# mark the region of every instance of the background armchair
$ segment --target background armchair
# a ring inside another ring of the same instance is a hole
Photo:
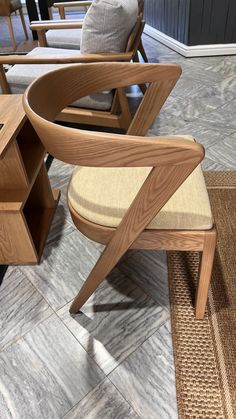
[[[11,14],[19,10],[19,12],[22,24],[26,39],[28,39],[28,36],[25,22],[24,17],[22,10],[22,5],[20,0],[1,0],[0,3],[0,16],[5,16],[7,19],[9,31],[11,39],[11,42],[13,50],[15,50],[17,45],[16,45],[13,28],[11,18]]]
[[[73,303],[70,309],[72,313],[78,312],[83,305],[114,267],[125,252],[130,248],[200,251],[202,254],[196,298],[196,318],[203,318],[204,314],[215,249],[216,235],[206,188],[199,164],[204,156],[204,149],[191,138],[182,136],[143,138],[182,72],[178,65],[115,63],[100,63],[81,66],[72,66],[45,75],[31,85],[24,97],[24,108],[31,122],[48,152],[63,162],[81,166],[74,171],[68,190],[68,204],[74,223],[80,231],[92,240],[105,244],[104,250]],[[142,84],[147,82],[148,86],[145,95],[129,128],[127,135],[119,135],[78,130],[53,124],[56,115],[69,103],[97,91],[114,88],[119,89],[131,84]]]
[[[47,72],[58,68],[57,64],[77,62],[83,63],[97,61],[129,61],[135,57],[140,40],[143,28],[143,24],[138,13],[137,0],[132,0],[129,4],[128,8],[122,1],[119,7],[119,13],[116,14],[116,25],[111,23],[114,11],[117,11],[117,2],[111,4],[106,0],[98,3],[96,8],[92,8],[89,13],[87,23],[83,25],[83,41],[80,52],[72,50],[62,50],[50,48],[36,48],[26,56],[16,57],[0,57],[0,63],[14,63],[16,65],[8,71],[5,76],[3,69],[0,72],[0,84],[4,93],[23,93],[26,88],[35,78],[39,77]],[[77,122],[119,128],[126,130],[132,118],[130,113],[125,94],[121,88],[115,92],[113,91],[99,93],[88,97],[74,103],[58,115],[58,120],[70,122]],[[89,25],[90,20],[94,21],[94,15],[98,18],[98,9],[100,8],[101,16],[106,26],[100,25],[97,19],[97,25]],[[44,25],[48,23],[45,21],[34,24],[43,38],[45,31]],[[78,21],[65,21],[69,28],[78,26]],[[60,21],[53,21],[56,27],[60,26]],[[103,18],[104,8],[106,8],[106,19]],[[131,18],[127,15],[129,11]]]
[[[68,7],[71,8],[83,8],[84,12],[86,12],[91,4],[93,2],[91,1],[87,1],[79,0],[75,1],[65,0],[56,0],[56,2],[53,1],[55,0],[48,0],[49,14],[51,20],[53,17],[52,11],[52,7],[57,8],[61,19],[65,19],[66,17],[65,9]]]
[[[65,21],[58,22],[58,25],[54,24],[57,22],[41,22],[37,22],[31,24],[31,29],[38,31],[39,46],[47,46],[55,48],[81,49],[81,39],[83,23],[89,26],[89,28],[94,27],[94,33],[99,32],[99,28],[103,22],[98,21],[93,9],[97,8],[96,4],[94,4],[92,11],[89,12],[89,16],[79,22],[77,27],[74,26],[70,28]],[[65,7],[76,7],[81,6],[88,8],[92,5],[92,1],[74,1],[72,2],[68,2],[54,3],[54,7],[58,7],[61,18],[65,18]],[[138,14],[144,28],[145,24],[144,15],[144,0],[135,0],[138,4]],[[142,43],[142,39],[140,37],[140,42],[137,49],[140,53],[144,61],[148,63],[148,60]],[[138,61],[138,56],[137,54],[134,61]],[[131,22],[132,20],[131,14],[129,12],[130,20]],[[95,45],[97,40],[93,39]],[[130,0],[132,5],[133,0]],[[115,21],[113,25],[116,25]],[[65,32],[64,29],[68,29]],[[89,23],[87,24],[88,19]]]

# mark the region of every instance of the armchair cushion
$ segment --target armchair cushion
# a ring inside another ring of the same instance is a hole
[[[81,51],[83,54],[87,53],[124,52],[125,50],[128,38],[136,22],[138,15],[138,0],[95,0],[90,7],[85,16],[82,30],[81,43]]]
[[[25,91],[29,84],[37,78],[50,71],[63,67],[67,66],[72,64],[19,64],[14,66],[7,72],[6,76],[12,92],[14,94],[21,94]],[[102,93],[97,93],[91,96],[83,98],[73,103],[73,106],[82,107],[91,109],[104,110],[109,110],[112,102],[113,96],[112,92],[104,92]],[[43,57],[59,56],[78,55],[80,51],[68,50],[60,49],[60,52],[58,49],[37,47],[28,54],[28,55],[32,56]]]
[[[47,44],[49,47],[58,48],[62,48],[75,49],[79,50],[80,49],[81,37],[82,29],[59,29],[55,30],[49,30],[46,34]]]
[[[76,212],[84,218],[94,223],[104,226],[113,227],[117,227],[139,190],[151,169],[147,168],[104,168],[78,167],[74,172],[68,190],[68,200]],[[192,230],[211,229],[213,224],[211,209],[202,171],[199,165],[174,194],[148,226],[147,229],[183,229]],[[185,136],[180,137],[193,141],[193,137]]]

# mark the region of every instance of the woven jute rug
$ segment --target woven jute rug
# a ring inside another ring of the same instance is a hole
[[[203,419],[236,418],[236,172],[206,172],[205,177],[218,234],[218,242],[208,302],[207,312],[204,320],[195,320],[193,307],[198,270],[199,256],[198,252],[168,252],[168,260],[173,339],[176,374],[177,397],[179,418]]]

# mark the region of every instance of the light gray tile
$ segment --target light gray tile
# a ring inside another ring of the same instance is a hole
[[[93,390],[66,415],[64,419],[137,419],[139,418],[133,410],[109,380],[107,378],[101,383]]]
[[[60,241],[61,237],[67,235],[76,230],[75,226],[73,226],[73,224],[72,220],[69,220],[69,212],[67,208],[66,209],[66,204],[60,201],[57,207],[50,229],[47,240],[47,244],[52,243],[56,241]]]
[[[87,239],[77,230],[64,237],[63,235],[58,241],[48,244],[44,250],[43,257],[40,264],[35,266],[20,267],[20,269],[41,293],[54,310],[56,310],[68,302],[75,296],[90,272],[99,257],[103,247]]]
[[[72,221],[67,203],[67,191],[71,176],[74,169],[74,166],[62,162],[56,159],[54,159],[49,171],[49,177],[52,187],[60,189],[61,192],[60,203],[63,207],[63,219],[64,219],[70,224],[74,227],[73,221]]]
[[[222,160],[222,163],[219,163],[215,161],[210,159],[211,158],[205,158],[201,164],[203,170],[206,171],[221,171],[230,170],[224,162]]]
[[[173,362],[172,343],[171,338],[170,325],[164,325],[128,358],[108,376],[129,403],[142,419],[152,419],[156,418],[169,419],[178,419],[176,400],[175,377]]]
[[[17,268],[9,267],[5,275],[2,283],[0,289],[0,350],[7,346],[30,330],[45,319],[50,316],[53,312],[47,303],[36,289]]]
[[[110,372],[163,324],[169,316],[168,312],[161,307],[149,297],[138,287],[124,275],[116,269],[108,276],[108,281],[103,283],[83,307],[81,313],[72,317],[69,314],[68,305],[57,312],[61,319],[90,355],[107,375]]]
[[[58,160],[55,158],[53,161],[51,166],[49,170],[49,175],[50,181],[53,187],[55,187],[59,188],[68,184],[74,168],[74,166],[69,164],[63,163],[62,161]]]
[[[231,170],[236,170],[236,139],[233,137],[229,136],[225,138],[225,139],[209,148],[208,151],[208,157],[215,162],[220,164]]]
[[[232,130],[228,130],[224,129],[214,128],[214,126],[203,126],[195,122],[190,122],[181,127],[175,127],[167,125],[159,124],[159,126],[154,125],[150,131],[149,129],[148,136],[157,135],[190,135],[194,137],[196,141],[200,143],[207,149],[218,142],[220,142],[227,136],[231,134]]]
[[[202,125],[208,126],[212,126],[213,124],[216,128],[227,129],[232,129],[232,132],[234,132],[236,128],[236,120],[235,116],[236,108],[236,99],[231,101],[224,104],[220,107],[204,116],[201,116],[201,117],[198,122]]]
[[[172,93],[173,97],[178,97],[183,99],[188,98],[193,102],[197,102],[202,104],[203,109],[207,105],[214,109],[220,106],[225,103],[234,99],[236,94],[236,76],[232,77],[224,78],[217,83],[205,83],[204,79],[200,81],[201,80],[195,80],[190,74],[186,74],[181,77],[177,83]]]
[[[1,414],[4,419],[12,418],[17,419],[35,418],[56,419],[60,418],[77,403],[104,378],[103,374],[80,345],[61,322],[55,314],[31,331],[15,344],[0,353],[0,396]]]
[[[169,309],[169,299],[168,278],[166,257],[166,253],[161,251],[151,250],[143,250],[135,254],[130,257],[127,261],[125,260],[118,264],[118,267],[120,271],[131,279],[135,283],[143,289],[145,293],[146,293],[160,305],[165,308]]]

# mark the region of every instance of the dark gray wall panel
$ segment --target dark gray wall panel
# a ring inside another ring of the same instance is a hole
[[[230,43],[236,43],[236,0],[146,0],[145,11],[146,22],[150,25],[173,38],[187,45]]]
[[[147,24],[157,29],[175,39],[183,43],[186,43],[188,39],[188,26],[189,14],[190,0],[145,0],[145,16]]]

